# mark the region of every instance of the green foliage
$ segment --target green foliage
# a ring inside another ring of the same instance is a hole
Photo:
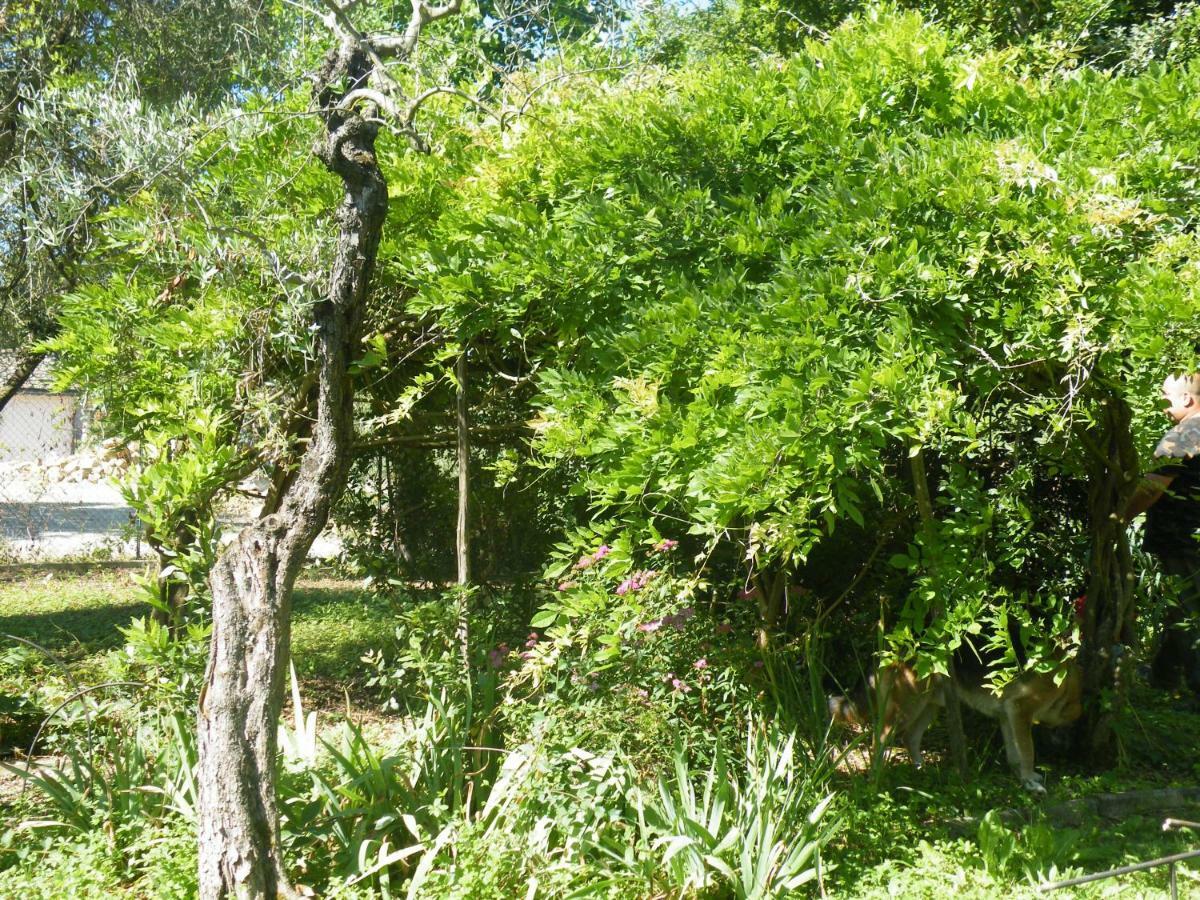
[[[175,635],[167,627],[149,616],[132,620],[127,627],[118,629],[126,643],[111,667],[112,680],[140,682],[155,693],[158,699],[170,708],[188,713],[199,694],[211,635],[211,625],[189,622]]]
[[[863,634],[885,633],[888,653],[936,672],[968,634],[1000,660],[997,683],[1027,664],[1045,672],[1078,639],[1067,607],[1086,571],[1089,443],[1107,408],[1128,403],[1139,447],[1157,438],[1153,395],[1164,370],[1195,368],[1200,275],[1195,229],[1199,70],[1189,68],[1192,12],[1136,26],[1153,5],[977,3],[928,6],[946,25],[886,7],[832,28],[853,6],[712,9],[707,43],[628,34],[635,52],[657,53],[664,66],[562,79],[537,39],[520,50],[542,62],[538,112],[487,125],[439,107],[445,158],[410,158],[381,145],[393,188],[375,302],[352,373],[362,389],[355,413],[374,454],[357,462],[343,515],[353,561],[381,593],[411,573],[444,575],[453,471],[445,454],[452,361],[466,353],[477,428],[516,434],[532,419],[533,451],[480,447],[474,459],[495,481],[476,496],[493,573],[521,573],[546,540],[556,540],[537,599],[472,596],[467,660],[457,634],[456,594],[418,601],[297,603],[297,670],[342,688],[370,684],[409,714],[389,741],[355,724],[328,740],[294,682],[293,718],[282,732],[284,839],[300,883],[330,894],[498,897],[532,889],[563,896],[671,893],[760,898],[803,889],[831,853],[845,864],[847,889],[887,890],[879,867],[906,855],[985,893],[1045,875],[1063,847],[1043,825],[1016,832],[992,814],[968,843],[937,834],[921,847],[894,847],[947,810],[889,800],[831,806],[833,772],[815,704],[825,642],[874,650]],[[106,411],[98,429],[136,441],[140,455],[126,489],[166,564],[164,575],[200,590],[216,545],[215,511],[246,475],[284,480],[304,430],[312,357],[307,313],[322,297],[328,216],[339,198],[309,156],[307,106],[300,91],[239,92],[236,114],[198,126],[199,107],[154,119],[143,162],[181,157],[188,177],[139,180],[131,200],[88,220],[105,257],[86,268],[61,310],[61,379],[87,390]],[[191,750],[177,715],[138,723],[135,703],[94,712],[74,703],[54,737],[69,759],[63,770],[31,775],[54,833],[104,857],[95,880],[107,887],[190,870],[178,831],[191,812]],[[139,619],[115,673],[149,684],[172,713],[192,700],[206,633],[196,620],[182,643]],[[426,75],[492,79],[452,41],[428,54]],[[20,868],[50,860],[48,881],[67,893],[91,889],[41,847],[20,857]],[[524,13],[469,50],[507,59]],[[1133,48],[1122,74],[1098,69],[1118,36]],[[0,673],[28,681],[37,665],[14,655]],[[917,516],[921,465],[932,488],[932,516]],[[867,847],[835,840],[842,814]],[[946,882],[915,871],[914,894]],[[367,24],[388,27],[391,8],[373,7]],[[122,136],[110,106],[93,117]],[[59,214],[93,208],[81,194]]]
[[[349,887],[361,882],[377,886],[386,896],[401,877],[411,872],[419,854],[426,851],[452,818],[469,814],[469,803],[483,799],[490,780],[485,772],[471,771],[470,709],[441,698],[430,703],[421,719],[414,721],[394,753],[383,753],[368,742],[360,728],[347,724],[336,742],[322,742],[330,760],[328,770],[314,765],[316,758],[308,760],[307,789],[289,781],[283,788],[282,805],[284,839],[308,877]],[[297,701],[297,720],[302,719]]]
[[[584,496],[608,533],[686,532],[705,551],[685,580],[727,582],[739,558],[756,584],[787,576],[822,587],[788,603],[794,624],[816,617],[872,559],[871,544],[914,561],[885,617],[904,656],[919,648],[938,668],[969,626],[1013,614],[1027,600],[1058,615],[1077,592],[1085,567],[1087,431],[1108,402],[1129,402],[1140,447],[1157,439],[1153,399],[1162,371],[1194,364],[1195,242],[1186,222],[1196,198],[1192,72],[1156,70],[1137,79],[1061,69],[1032,75],[1021,51],[971,51],[914,15],[882,12],[867,14],[790,57],[748,64],[720,59],[621,83],[578,86],[538,122],[524,122],[506,154],[485,158],[407,264],[413,310],[438,315],[447,330],[471,329],[526,355],[539,368],[535,446],[548,466],[577,473],[573,493]],[[536,621],[611,610],[608,641],[636,626],[639,609],[583,582]],[[935,494],[935,519],[926,527],[916,522],[909,458],[923,452]],[[840,577],[809,562],[839,557],[849,555]],[[947,618],[926,634],[929,616],[944,604]]]
[[[532,883],[551,896],[627,897],[680,892],[686,879],[709,880],[711,893],[733,895],[735,881],[696,855],[713,844],[693,823],[708,827],[723,794],[719,831],[730,842],[715,854],[745,887],[758,883],[753,867],[743,874],[740,848],[762,847],[772,828],[787,841],[778,862],[835,828],[820,852],[826,889],[835,897],[940,896],[952,880],[966,897],[1032,894],[1031,879],[1068,877],[1188,848],[1186,834],[1163,834],[1156,819],[1136,819],[1063,829],[1048,824],[976,826],[966,839],[951,833],[951,819],[1026,803],[1001,767],[999,741],[976,741],[971,756],[980,766],[964,786],[937,764],[915,773],[902,765],[886,767],[882,794],[869,780],[834,770],[821,733],[792,732],[791,719],[812,699],[805,666],[821,664],[803,644],[771,652],[756,670],[748,639],[754,611],[745,600],[744,635],[712,635],[703,604],[682,632],[668,626],[645,636],[656,646],[693,662],[702,640],[719,642],[703,651],[711,664],[740,645],[748,664],[727,674],[767,696],[740,695],[726,708],[711,701],[702,715],[695,701],[704,689],[691,669],[693,691],[683,695],[666,685],[648,701],[619,690],[589,691],[590,681],[564,683],[527,696],[518,664],[523,647],[507,633],[529,619],[525,599],[476,605],[472,627],[484,651],[497,639],[514,646],[497,667],[477,658],[478,676],[522,685],[501,699],[503,716],[469,712],[464,692],[446,696],[414,683],[422,674],[460,678],[451,615],[432,596],[426,605],[405,601],[395,686],[407,714],[343,726],[326,709],[344,704],[340,689],[327,706],[288,708],[280,738],[285,835],[296,881],[325,896],[376,897],[386,882],[393,896],[479,898],[522,897]],[[0,890],[7,896],[191,896],[195,889],[194,826],[159,792],[186,771],[164,765],[178,756],[169,709],[147,715],[162,694],[142,688],[92,710],[93,740],[77,703],[53,740],[80,757],[81,781],[68,761],[61,767],[70,789],[57,806],[33,788],[10,814],[9,835],[0,840]],[[1129,768],[1105,776],[1065,775],[1055,789],[1066,797],[1164,784],[1166,778],[1192,778],[1197,716],[1145,690],[1135,697],[1139,716],[1122,730]],[[351,657],[372,643],[357,632],[340,646],[336,624],[358,616],[376,635],[396,626],[376,597],[324,580],[302,586],[297,604],[296,663],[309,699],[326,676],[355,690]],[[0,611],[22,609],[40,625],[21,631],[68,654],[75,672],[91,678],[108,643],[98,626],[80,631],[85,643],[73,649],[39,613],[53,610],[79,617],[136,596],[127,580],[99,579],[10,584],[0,591]],[[164,680],[184,645],[158,640],[156,626],[134,624],[130,662],[102,664],[103,677]],[[87,822],[115,822],[115,829],[14,828],[23,819],[63,819],[81,814]],[[50,681],[35,650],[28,659],[13,657],[2,676]],[[1137,875],[1127,887],[1151,895],[1166,888],[1164,871]],[[835,789],[839,796],[815,828],[805,818]],[[465,726],[469,714],[490,723],[486,735]],[[691,841],[664,865],[662,861],[680,835]],[[409,854],[378,869],[381,851]],[[742,730],[740,718],[753,708],[755,727]],[[936,732],[927,742],[934,753],[943,744]],[[112,631],[113,613],[96,618]]]
[[[110,855],[117,860],[148,830],[156,828],[174,814],[194,821],[197,790],[194,776],[196,761],[195,734],[186,718],[179,713],[142,715],[133,721],[126,721],[117,707],[92,704],[81,709],[82,721],[73,732],[60,735],[58,748],[66,758],[61,765],[53,761],[46,765],[2,763],[5,769],[37,790],[46,803],[45,813],[17,824],[17,831],[55,830],[80,835],[104,834]]]
[[[162,560],[161,583],[184,582],[200,598],[216,551],[218,506],[244,477],[274,463],[294,423],[279,420],[271,405],[294,393],[308,356],[309,335],[304,331],[305,312],[314,295],[312,278],[300,275],[319,252],[311,228],[331,203],[326,186],[306,160],[307,134],[291,119],[265,130],[247,131],[243,117],[270,113],[270,109],[248,109],[194,136],[196,144],[187,150],[192,180],[185,192],[171,181],[147,189],[99,218],[107,253],[92,280],[65,298],[58,316],[60,334],[45,346],[57,355],[59,384],[85,390],[102,410],[95,430],[129,441],[137,453],[122,489]],[[304,218],[296,211],[284,217],[275,203],[293,190],[313,204]],[[292,176],[271,169],[289,158],[301,169]],[[296,415],[303,400],[282,401],[288,415]],[[283,105],[301,102],[289,94]]]
[[[1159,0],[1126,0],[1122,2],[1053,0],[902,0],[887,5],[874,0],[837,0],[825,3],[814,0],[770,0],[753,4],[736,0],[720,0],[701,9],[682,12],[670,6],[653,8],[634,24],[638,45],[653,58],[674,61],[724,55],[749,58],[766,53],[790,54],[801,50],[807,41],[825,37],[850,18],[868,18],[881,7],[918,12],[929,21],[935,21],[978,49],[1014,47],[1038,68],[1082,64],[1104,68],[1125,64],[1141,56],[1156,32],[1170,31],[1169,20],[1176,17],[1176,4]]]
[[[502,708],[507,730],[521,740],[566,750],[574,746],[620,751],[641,768],[651,770],[669,760],[672,745],[681,733],[700,744],[715,732],[733,740],[761,702],[759,695],[768,684],[762,656],[753,643],[756,609],[745,601],[717,616],[702,599],[695,580],[676,574],[678,543],[654,534],[638,546],[628,533],[611,534],[581,528],[574,542],[561,544],[547,573],[555,590],[531,621],[534,628],[521,649],[503,660],[516,668],[504,683],[510,702]]]
[[[1124,36],[1126,59],[1123,64],[1124,69],[1135,72],[1147,70],[1152,64],[1158,63],[1170,66],[1185,66],[1200,55],[1200,9],[1194,1],[1174,5],[1173,10],[1130,26]]]
[[[796,758],[796,738],[751,725],[738,773],[731,772],[725,751],[719,745],[713,765],[703,774],[702,789],[698,793],[682,749],[675,750],[675,779],[659,781],[657,800],[639,813],[656,836],[652,843],[661,853],[661,865],[671,886],[683,892],[702,892],[719,885],[739,900],[784,896],[818,877],[821,849],[836,832],[837,821],[824,821],[835,795],[820,798],[832,771],[827,761]],[[652,879],[645,861],[642,873]]]

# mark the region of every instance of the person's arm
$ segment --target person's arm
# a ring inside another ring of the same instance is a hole
[[[1147,510],[1157,502],[1173,481],[1175,476],[1159,473],[1151,473],[1143,476],[1129,500],[1122,514],[1122,520],[1126,523]]]

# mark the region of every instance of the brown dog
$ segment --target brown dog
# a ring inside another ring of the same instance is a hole
[[[998,694],[985,683],[982,670],[963,676],[956,671],[953,688],[960,701],[999,722],[1005,745],[1006,757],[1026,789],[1039,793],[1045,792],[1041,776],[1035,772],[1032,727],[1036,722],[1056,726],[1071,723],[1081,715],[1081,670],[1073,660],[1066,664],[1066,674],[1057,681],[1053,674],[1025,671],[1005,685]],[[902,737],[915,766],[923,765],[921,745],[924,733],[945,701],[945,689],[950,680],[940,675],[919,679],[909,665],[894,663],[883,667],[868,682],[867,704],[842,696],[829,697],[829,708],[835,720],[861,725],[870,723],[869,711],[872,706],[880,724],[879,747],[886,748],[898,732]]]
[[[1017,772],[1023,786],[1034,793],[1045,793],[1042,777],[1034,771],[1034,752],[1032,730],[1034,724],[1061,726],[1076,721],[1082,714],[1082,670],[1075,661],[1071,660],[1057,682],[1053,673],[1023,672],[1011,681],[997,694],[982,680],[956,678],[954,686],[957,695],[962,702],[999,722],[1009,763]]]
[[[921,744],[925,731],[935,718],[939,707],[944,705],[944,686],[939,676],[919,678],[911,667],[902,663],[894,663],[882,667],[867,679],[866,690],[861,690],[857,696],[831,695],[828,699],[830,713],[835,721],[865,727],[877,724],[879,728],[878,745],[880,753],[889,746],[898,732],[901,736],[915,767],[923,766]]]

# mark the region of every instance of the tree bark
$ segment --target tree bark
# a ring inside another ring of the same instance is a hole
[[[345,484],[353,439],[353,390],[348,368],[358,348],[362,316],[387,209],[388,186],[375,158],[376,111],[370,107],[362,114],[340,106],[348,91],[366,83],[372,67],[368,54],[359,42],[347,37],[327,58],[314,83],[315,103],[327,129],[314,150],[329,170],[341,178],[346,192],[337,214],[339,230],[327,294],[313,307],[317,377],[315,422],[297,474],[279,498],[277,507],[243,530],[219,556],[209,579],[213,596],[213,630],[208,673],[199,706],[199,885],[201,898],[294,896],[281,855],[275,776],[278,719],[282,704],[290,638],[291,593],[300,568]]]
[[[196,529],[199,517],[195,510],[188,509],[179,512],[173,529],[166,535],[147,532],[147,541],[156,553],[159,573],[158,580],[159,606],[151,611],[151,618],[169,629],[172,638],[181,634],[190,588],[189,582],[173,578],[164,578],[162,572],[191,550],[196,540]]]
[[[21,390],[37,368],[46,357],[45,353],[33,351],[26,347],[16,351],[14,365],[12,369],[5,377],[3,382],[0,386],[0,413],[5,408],[12,398]]]
[[[1133,566],[1126,530],[1120,515],[1134,486],[1139,464],[1130,429],[1131,411],[1124,400],[1113,393],[1102,399],[1096,423],[1079,437],[1087,450],[1085,458],[1089,478],[1088,509],[1091,563],[1081,625],[1082,641],[1078,659],[1082,672],[1083,714],[1074,731],[1076,756],[1098,766],[1112,763],[1115,749],[1113,719],[1122,702],[1125,688],[1122,672],[1133,621]]]

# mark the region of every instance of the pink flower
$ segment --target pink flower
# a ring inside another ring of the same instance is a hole
[[[667,552],[678,546],[678,541],[671,539],[664,539],[654,546],[654,550],[661,552]]]
[[[560,583],[557,587],[558,591],[567,591],[579,586],[577,581],[565,581]]]
[[[575,570],[585,570],[591,567],[595,561],[592,556],[584,556],[579,559],[575,565]]]
[[[691,687],[681,680],[677,678],[671,678],[670,681],[673,689],[679,692],[686,693],[691,691]]]
[[[488,660],[492,668],[497,669],[502,667],[506,658],[509,653],[508,645],[503,643],[488,652]]]
[[[611,549],[608,545],[602,544],[594,553],[592,557],[593,562],[596,562],[604,558],[611,553]]]
[[[698,670],[703,670],[708,668],[709,664],[705,658],[699,658],[693,663],[693,667]]]
[[[641,623],[636,626],[637,630],[644,633],[652,633],[657,631],[662,627],[663,621],[662,619],[655,620]]]
[[[646,586],[657,574],[657,570],[640,570],[622,581],[615,591],[617,595],[623,596],[628,593],[637,592]]]
[[[539,638],[537,632],[531,632],[525,644],[526,649],[531,649],[537,645]]]
[[[642,688],[635,688],[632,693],[637,697],[642,700],[648,700],[650,695],[646,689]]]

